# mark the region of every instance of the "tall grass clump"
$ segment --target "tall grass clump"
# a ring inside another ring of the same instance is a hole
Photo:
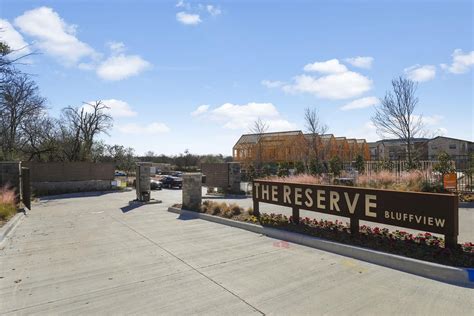
[[[369,174],[364,174],[360,175],[357,179],[357,186],[362,187],[382,189],[387,189],[403,191],[422,191],[423,183],[423,173],[417,170],[402,172],[398,177],[395,173],[388,171],[382,171],[368,175]]]
[[[326,184],[328,180],[321,176],[306,174],[297,174],[299,175],[287,176],[280,177],[278,176],[272,176],[265,178],[265,180],[274,181],[305,184]]]
[[[0,220],[6,220],[16,214],[15,192],[11,190],[10,190],[6,187],[2,187],[4,188],[0,188]]]

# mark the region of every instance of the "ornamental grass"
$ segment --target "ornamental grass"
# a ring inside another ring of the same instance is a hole
[[[0,188],[0,220],[6,220],[12,217],[12,216],[16,214],[15,192],[11,190],[6,187],[2,187],[4,188]]]
[[[424,177],[423,173],[421,171],[417,170],[403,172],[398,175],[392,172],[383,170],[372,174],[362,174],[357,177],[355,186],[377,189],[385,189],[401,191],[412,191],[419,192],[423,191]],[[299,175],[281,177],[277,176],[272,176],[265,178],[265,180],[283,182],[305,184],[330,184],[329,177],[323,175],[297,174]]]

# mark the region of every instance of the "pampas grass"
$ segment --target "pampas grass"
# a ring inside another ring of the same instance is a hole
[[[11,190],[10,190],[6,187],[2,187],[4,188],[0,188],[0,219],[3,220],[9,219],[11,217],[16,213],[15,192]]]

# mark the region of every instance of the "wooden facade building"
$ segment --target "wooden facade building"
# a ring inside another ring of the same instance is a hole
[[[370,154],[367,142],[363,139],[347,139],[344,137],[336,137],[331,134],[316,135],[310,134],[305,134],[301,131],[286,131],[284,132],[275,132],[259,134],[245,134],[241,136],[233,148],[233,155],[234,161],[244,163],[253,163],[258,161],[262,163],[293,163],[301,161],[306,161],[316,157],[322,161],[326,161],[337,155],[342,161],[353,161],[358,155],[362,155],[365,160],[370,160]]]

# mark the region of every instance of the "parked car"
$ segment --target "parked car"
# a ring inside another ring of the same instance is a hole
[[[172,173],[172,176],[182,178],[183,173],[181,172],[176,172]]]
[[[125,172],[121,171],[115,171],[115,175],[116,177],[123,176],[127,176],[127,174]]]
[[[162,182],[157,180],[152,179],[150,182],[150,189],[153,190],[161,190],[162,188]]]
[[[176,187],[181,189],[182,187],[182,178],[171,176],[166,176],[161,179],[162,186],[165,188],[174,188]]]

